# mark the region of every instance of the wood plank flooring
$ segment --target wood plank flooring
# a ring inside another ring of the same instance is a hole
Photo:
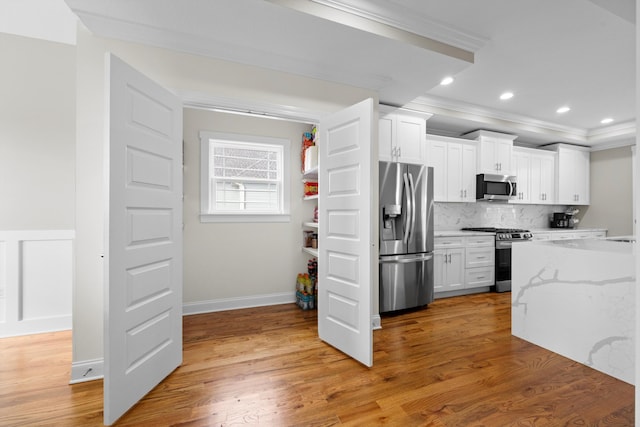
[[[510,293],[493,293],[436,300],[428,309],[382,317],[383,330],[374,331],[374,368],[368,369],[317,339],[316,312],[302,311],[292,304],[189,316],[184,318],[184,363],[118,422],[117,426],[227,426],[248,424],[271,426],[490,426],[632,426],[634,422],[634,387],[510,335]],[[71,361],[71,333],[64,332],[0,339],[0,426],[102,426],[102,380],[68,386]]]

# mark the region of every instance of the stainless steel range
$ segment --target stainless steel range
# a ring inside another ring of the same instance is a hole
[[[475,227],[473,228],[464,228],[461,230],[471,231],[495,233],[496,238],[495,247],[495,269],[496,291],[499,292],[511,291],[511,250],[513,242],[528,241],[532,240],[532,235],[530,230],[487,227]]]

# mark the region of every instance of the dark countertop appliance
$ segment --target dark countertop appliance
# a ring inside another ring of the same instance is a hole
[[[563,212],[555,212],[550,219],[550,228],[564,228],[573,229],[579,221],[575,216],[579,210],[570,208]]]
[[[496,283],[495,288],[496,292],[502,292],[511,291],[511,250],[513,242],[526,241],[532,240],[532,235],[529,230],[521,229],[486,227],[473,227],[471,228],[463,228],[464,231],[471,231],[495,233],[496,238],[495,247],[495,277]]]

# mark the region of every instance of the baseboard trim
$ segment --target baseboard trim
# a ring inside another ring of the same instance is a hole
[[[183,315],[189,315],[239,309],[290,303],[295,303],[295,292],[280,293],[257,295],[246,297],[240,297],[202,301],[183,304]]]
[[[377,330],[382,329],[381,322],[381,316],[378,314],[372,316],[372,328],[373,330]]]
[[[480,288],[462,289],[456,290],[454,291],[438,292],[434,294],[434,299],[438,299],[458,296],[474,294],[491,292],[492,291],[491,287],[478,287]]]
[[[75,384],[90,381],[101,379],[104,377],[104,362],[103,357],[99,359],[97,359],[75,362],[72,363],[70,384]]]

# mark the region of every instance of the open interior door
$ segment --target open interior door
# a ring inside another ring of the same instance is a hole
[[[372,302],[372,229],[371,225],[372,201],[372,173],[373,99],[367,99],[320,121],[319,156],[319,245],[318,280],[318,331],[321,339],[367,366],[373,366],[373,337],[371,320]]]
[[[182,107],[180,99],[109,53],[106,59],[108,114],[108,153],[106,157],[108,214],[105,220],[105,246],[104,423],[110,425],[182,363]]]

